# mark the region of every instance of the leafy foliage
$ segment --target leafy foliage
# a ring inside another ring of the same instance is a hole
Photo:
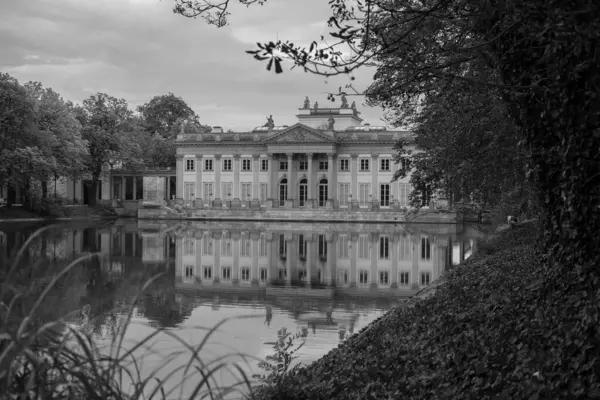
[[[476,255],[447,273],[446,283],[438,288],[435,295],[407,306],[394,309],[366,329],[351,337],[323,358],[284,377],[280,385],[289,399],[310,399],[409,398],[413,399],[498,398],[582,398],[599,396],[598,359],[592,347],[577,345],[590,342],[590,335],[598,336],[598,325],[592,325],[598,316],[599,306],[594,297],[566,292],[551,298],[544,295],[542,274],[544,263],[531,240],[539,231],[533,223],[506,232],[484,245]],[[261,399],[284,398],[265,387]]]

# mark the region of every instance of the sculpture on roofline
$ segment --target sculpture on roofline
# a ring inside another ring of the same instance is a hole
[[[319,106],[318,107],[318,102],[315,102],[314,107],[315,110],[317,110]]]
[[[333,130],[334,128],[335,119],[332,117],[331,116],[328,120],[328,128],[329,130]]]
[[[356,106],[356,105],[355,101],[353,101],[350,107],[352,110],[357,111]]]
[[[348,104],[347,99],[345,94],[343,94],[342,93],[341,98],[342,103],[340,108],[344,108],[344,109],[348,108]]]
[[[271,114],[268,118],[267,116],[267,121],[263,126],[270,128],[268,129],[273,129],[275,125]]]
[[[310,109],[310,101],[307,95],[306,98],[305,97],[303,108],[306,109]]]

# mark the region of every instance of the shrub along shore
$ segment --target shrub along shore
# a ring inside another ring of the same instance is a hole
[[[279,384],[261,387],[254,392],[255,399],[501,399],[600,398],[598,372],[598,305],[594,296],[588,296],[586,290],[566,274],[562,283],[544,282],[544,259],[536,250],[537,228],[533,222],[501,233],[480,247],[478,253],[462,264],[449,271],[435,293],[425,299],[411,301],[409,306],[396,308],[313,364],[295,368],[283,376]],[[550,291],[548,287],[562,287]],[[588,315],[591,321],[583,321]]]

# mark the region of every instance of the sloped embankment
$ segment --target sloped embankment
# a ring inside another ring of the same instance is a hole
[[[535,252],[536,227],[531,223],[516,229],[504,232],[482,247],[476,256],[447,273],[444,284],[438,287],[434,295],[414,302],[413,306],[397,308],[310,366],[294,371],[285,378],[278,388],[264,388],[256,393],[256,398],[267,399],[513,399],[584,398],[599,396],[597,371],[598,329],[590,331],[593,321],[583,327],[580,320],[590,313],[597,317],[598,305],[593,298],[587,298],[576,292],[544,296],[543,266]],[[580,298],[576,309],[573,298]],[[594,308],[583,312],[581,307]]]

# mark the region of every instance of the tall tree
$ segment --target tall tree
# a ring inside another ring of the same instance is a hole
[[[172,93],[153,97],[148,103],[138,106],[137,110],[142,116],[146,131],[152,134],[157,134],[165,138],[170,138],[174,139],[176,134],[173,129],[178,120],[183,119],[187,120],[198,121],[198,116],[181,97],[177,97]]]
[[[96,202],[98,186],[100,176],[104,169],[110,165],[120,165],[135,164],[139,157],[139,146],[131,140],[136,129],[132,113],[124,99],[118,99],[103,93],[97,93],[84,100],[83,105],[75,108],[78,119],[82,125],[82,137],[88,142],[89,156],[87,163],[87,168],[92,178],[91,190],[89,194],[90,206],[94,206]]]
[[[25,88],[34,106],[33,118],[39,139],[42,144],[40,150],[47,160],[47,168],[38,168],[37,173],[42,189],[42,197],[47,197],[47,181],[54,178],[56,188],[56,182],[60,177],[77,178],[85,169],[85,160],[87,156],[87,143],[81,138],[81,125],[76,118],[72,107],[61,98],[59,94],[49,88],[44,88],[40,82],[27,82]]]

